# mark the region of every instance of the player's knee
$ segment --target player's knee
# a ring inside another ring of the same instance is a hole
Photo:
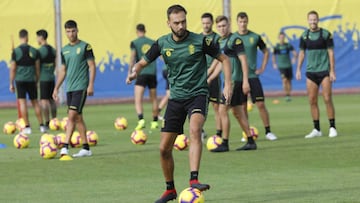
[[[170,159],[172,156],[172,145],[171,148],[167,146],[164,146],[160,145],[160,156],[164,159]]]

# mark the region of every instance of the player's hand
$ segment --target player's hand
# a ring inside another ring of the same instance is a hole
[[[250,91],[250,86],[248,81],[243,81],[242,88],[244,95],[247,95]]]
[[[137,73],[134,71],[129,74],[128,75],[126,81],[127,84],[131,84],[131,81],[135,79],[137,77]]]
[[[87,89],[87,96],[93,96],[94,94],[94,89],[93,85],[89,85]]]
[[[258,69],[255,71],[256,75],[259,75],[263,73],[264,71],[265,70],[261,68],[259,69]]]
[[[296,78],[297,80],[301,80],[301,74],[300,70],[297,70],[296,73]]]
[[[52,98],[56,101],[58,101],[58,90],[56,89],[54,89],[52,96]]]
[[[336,75],[334,71],[330,71],[329,75],[330,79],[331,82],[335,82],[336,80]]]
[[[274,69],[278,69],[277,64],[274,63],[273,66]]]
[[[15,88],[13,84],[10,84],[9,89],[11,93],[14,93],[15,92]]]
[[[231,83],[225,83],[223,91],[223,95],[224,95],[226,101],[225,102],[228,106],[231,102],[232,94],[232,87]]]

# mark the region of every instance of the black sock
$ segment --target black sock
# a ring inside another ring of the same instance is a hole
[[[175,181],[170,181],[166,182],[166,188],[167,190],[171,190],[175,189],[174,182]]]
[[[265,126],[265,134],[270,133],[271,132],[270,127],[271,126],[267,126],[266,128]]]
[[[153,121],[158,121],[158,116],[154,116],[153,119]]]
[[[222,137],[222,130],[216,130],[216,135],[220,137]]]
[[[191,171],[190,174],[190,180],[198,180],[198,171]]]
[[[251,136],[249,137],[248,138],[248,143],[250,144],[254,144],[255,142],[252,136]]]
[[[49,121],[46,121],[46,126],[49,126]]]
[[[87,150],[91,149],[90,148],[88,143],[84,143],[83,145],[83,149]]]
[[[143,114],[138,114],[138,119],[141,120],[143,119]]]
[[[27,125],[24,127],[28,128],[31,126],[29,125]]]
[[[62,146],[67,149],[69,148],[69,144],[66,144],[66,143]]]
[[[227,146],[228,146],[228,139],[223,139],[222,143]]]
[[[313,120],[314,128],[319,131],[320,131],[320,125],[319,120]]]
[[[335,119],[329,119],[330,127],[336,128],[335,125]]]

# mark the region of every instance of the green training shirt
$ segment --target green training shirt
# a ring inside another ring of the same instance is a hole
[[[208,40],[211,40],[215,42],[219,42],[218,41],[220,37],[217,33],[213,32],[212,33],[208,35],[204,35],[202,32],[201,35],[203,35],[203,36],[208,38]],[[208,55],[206,55],[207,66],[209,69],[211,65],[214,59],[214,58]]]
[[[306,68],[306,72],[316,72],[329,71],[330,67],[329,57],[328,53],[328,49],[333,49],[334,45],[333,39],[331,34],[328,30],[320,28],[320,30],[313,32],[309,30],[305,31],[301,36],[300,41],[300,49],[306,52],[307,61]]]
[[[186,36],[182,41],[174,41],[172,37],[172,33],[161,37],[154,43],[144,57],[147,62],[152,62],[161,54],[168,68],[168,77],[170,88],[170,99],[180,100],[187,99],[200,95],[208,95],[207,73],[206,54],[207,54],[216,59],[221,53],[218,44],[202,36],[202,35],[187,31]]]
[[[294,48],[291,44],[287,43],[281,44],[279,43],[278,42],[274,48],[273,54],[274,54],[276,58],[276,62],[279,69],[293,68],[292,67],[290,56],[290,52],[294,50]]]
[[[151,39],[144,36],[145,37],[140,37],[133,41],[132,41],[130,46],[131,48],[131,50],[136,52],[136,57],[135,61],[138,62],[150,48],[151,46],[155,41]],[[147,74],[152,75],[156,75],[156,71],[157,67],[156,65],[156,61],[153,62],[147,65],[147,67],[142,70],[140,74],[140,75]]]
[[[89,80],[89,67],[87,61],[90,60],[94,60],[94,56],[93,51],[91,45],[83,41],[79,41],[79,43],[72,45],[69,44],[63,47],[61,52],[62,56],[62,63],[66,68],[66,86],[67,92],[75,91],[80,90],[86,90],[88,86]]]
[[[21,44],[21,45],[14,49],[12,53],[11,60],[12,61],[16,63],[16,66],[15,81],[29,82],[33,82],[36,81],[36,72],[35,63],[39,58],[37,50],[33,47],[27,44]]]
[[[234,33],[235,35],[240,37],[240,38],[244,44],[245,52],[247,59],[249,70],[249,78],[256,78],[259,76],[254,72],[256,72],[257,66],[257,49],[263,50],[266,49],[266,46],[260,35],[257,34],[249,30],[246,34],[240,34],[237,32]]]
[[[231,65],[232,75],[232,81],[236,81],[241,82],[243,79],[243,75],[241,61],[239,60],[239,56],[245,54],[244,46],[241,39],[233,34],[230,34],[230,35],[224,38],[220,38],[219,41],[220,47],[223,53],[229,57]]]
[[[40,59],[40,81],[54,81],[55,79],[55,73],[54,75],[55,68],[55,64],[56,52],[54,48],[52,46],[48,45],[42,45],[38,50],[39,55]]]

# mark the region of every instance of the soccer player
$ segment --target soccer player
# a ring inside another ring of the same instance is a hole
[[[43,115],[45,119],[45,124],[47,129],[49,127],[50,115],[51,111],[51,118],[56,118],[57,110],[56,104],[52,97],[53,92],[55,84],[55,66],[56,52],[54,48],[47,43],[48,34],[46,30],[41,29],[36,32],[37,37],[37,41],[40,46],[38,51],[40,58],[40,101]]]
[[[27,94],[35,111],[36,116],[38,121],[40,125],[40,131],[45,134],[46,128],[43,122],[41,114],[41,109],[37,97],[37,82],[39,81],[40,69],[40,62],[38,53],[36,49],[28,44],[28,31],[24,29],[19,31],[19,37],[21,45],[14,49],[12,53],[11,59],[10,76],[10,81],[9,88],[10,92],[16,92],[17,99],[18,99],[21,116],[24,120],[26,127],[22,131],[22,133],[27,134],[31,134],[32,130],[30,126],[26,101],[26,96]],[[16,82],[16,89],[14,85],[14,81]]]
[[[232,76],[231,78],[233,85],[233,94],[230,105],[226,105],[223,101],[220,105],[219,111],[220,113],[223,132],[223,140],[222,144],[218,147],[212,150],[212,152],[225,152],[229,151],[229,147],[228,142],[230,130],[230,122],[228,113],[229,109],[232,109],[233,113],[237,120],[239,124],[248,137],[248,142],[244,146],[237,149],[238,150],[255,150],[257,147],[255,142],[253,138],[250,133],[248,120],[243,107],[242,106],[246,104],[247,100],[247,95],[250,89],[249,85],[248,74],[248,66],[243,43],[241,39],[230,32],[230,24],[228,18],[225,16],[218,16],[216,19],[216,26],[219,33],[221,37],[219,41],[222,52],[226,54],[229,58],[231,63]]]
[[[65,24],[65,30],[69,43],[63,47],[61,53],[62,61],[62,65],[58,72],[57,81],[54,89],[53,96],[54,100],[57,100],[58,96],[58,90],[66,77],[67,106],[68,104],[68,121],[66,131],[66,142],[60,152],[61,156],[68,155],[68,150],[70,138],[74,131],[76,126],[82,140],[83,148],[77,153],[72,155],[75,157],[80,157],[91,156],[92,154],[87,141],[86,132],[86,126],[83,117],[82,112],[87,96],[92,96],[94,93],[94,84],[96,67],[92,46],[78,38],[78,30],[77,23],[72,20],[68,20]]]
[[[217,65],[219,64],[219,62],[207,54],[206,56],[208,71],[209,94],[209,100],[211,103],[214,111],[216,127],[216,135],[220,136],[221,137],[222,136],[221,123],[219,112],[219,105],[221,97],[221,80],[219,74],[221,70],[221,65],[219,69]],[[205,13],[201,16],[201,20],[203,31],[201,34],[213,41],[216,42],[219,40],[219,35],[214,32],[212,28],[214,22],[213,19],[213,15],[210,13]]]
[[[272,58],[273,65],[274,69],[278,69],[281,75],[283,87],[286,96],[285,99],[287,102],[291,101],[291,90],[292,88],[291,81],[293,77],[292,64],[295,64],[296,60],[297,54],[294,48],[291,44],[285,42],[285,33],[281,32],[279,34],[279,41],[274,48]],[[292,54],[292,59],[290,59],[290,51]]]
[[[156,203],[164,203],[176,199],[177,193],[174,184],[174,161],[172,153],[173,145],[177,135],[182,132],[186,117],[189,117],[189,132],[191,144],[189,151],[190,177],[190,186],[203,191],[211,187],[207,184],[201,184],[198,179],[202,148],[201,136],[201,132],[206,117],[208,101],[207,102],[208,94],[206,56],[207,54],[215,58],[224,64],[223,70],[225,79],[224,96],[227,102],[230,102],[231,94],[231,77],[229,60],[227,56],[221,53],[217,43],[207,40],[202,35],[191,32],[187,30],[186,12],[185,8],[180,5],[171,5],[167,11],[168,25],[172,32],[159,38],[152,46],[143,58],[132,67],[132,72],[127,79],[127,83],[130,83],[145,66],[153,61],[161,54],[169,70],[170,98],[166,110],[164,123],[161,130],[160,151],[160,160],[166,184],[166,190]]]
[[[318,96],[319,88],[321,85],[323,98],[325,104],[330,125],[328,137],[336,137],[338,134],[335,125],[335,111],[332,99],[332,82],[336,81],[335,68],[334,49],[333,51],[334,44],[332,36],[329,31],[318,26],[319,18],[317,11],[310,11],[307,16],[309,27],[301,36],[300,41],[300,49],[296,73],[297,80],[301,80],[301,69],[305,56],[305,50],[306,52],[307,61],[306,68],[306,83],[308,96],[314,128],[305,138],[312,138],[322,136],[322,133],[320,129],[319,117]]]
[[[135,95],[135,107],[138,117],[138,123],[135,129],[138,130],[145,128],[145,121],[143,113],[143,97],[146,86],[149,88],[149,93],[152,104],[152,110],[153,120],[151,123],[151,129],[155,129],[158,128],[158,113],[157,94],[156,89],[157,85],[156,70],[156,60],[155,62],[148,64],[149,68],[143,70],[139,75],[136,80],[134,91]],[[133,40],[130,45],[131,49],[131,55],[130,60],[129,67],[132,67],[136,62],[140,60],[145,53],[149,50],[151,46],[155,41],[145,36],[145,32],[146,32],[144,24],[137,24],[136,29],[137,39]],[[131,68],[129,68],[128,74],[131,74]]]
[[[269,57],[269,53],[264,42],[261,37],[261,36],[247,29],[248,23],[248,17],[247,13],[243,12],[238,12],[237,19],[238,31],[233,34],[238,35],[244,44],[245,51],[249,67],[249,75],[250,93],[252,101],[257,106],[262,120],[265,128],[266,139],[271,140],[275,140],[278,138],[271,132],[270,125],[270,120],[268,111],[265,104],[265,99],[263,90],[259,75],[264,72]],[[262,63],[260,69],[257,69],[257,51],[258,47],[262,51],[263,55]],[[247,116],[247,105],[242,105],[245,111]]]

